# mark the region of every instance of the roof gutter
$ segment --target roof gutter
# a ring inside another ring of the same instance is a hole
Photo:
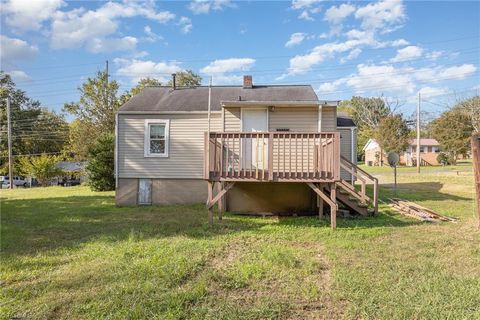
[[[321,105],[321,101],[221,101],[221,107],[243,107],[266,106],[287,107],[292,106],[313,106],[317,107],[317,106]]]

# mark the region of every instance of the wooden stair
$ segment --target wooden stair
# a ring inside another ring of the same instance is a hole
[[[339,188],[337,193],[336,196],[337,201],[339,202],[349,209],[349,210],[364,216],[366,216],[370,215],[369,209],[367,203],[362,203],[358,198],[354,196],[348,191]]]
[[[378,179],[374,177],[343,157],[341,157],[341,168],[348,172],[360,186],[360,191],[355,186],[355,181],[340,180],[335,183],[335,188],[337,189],[336,196],[337,201],[345,206],[351,211],[365,216],[378,213]],[[369,196],[366,191],[366,184],[373,184],[373,195]]]

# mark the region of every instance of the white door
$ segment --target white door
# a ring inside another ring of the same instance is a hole
[[[139,179],[138,203],[139,204],[151,204],[152,183],[151,179]]]
[[[254,168],[263,169],[267,169],[266,164],[267,164],[268,148],[267,146],[268,140],[267,136],[263,139],[259,138],[245,139],[243,145],[243,159],[242,164],[244,169]],[[242,111],[242,132],[268,132],[268,122],[267,109],[247,109]]]

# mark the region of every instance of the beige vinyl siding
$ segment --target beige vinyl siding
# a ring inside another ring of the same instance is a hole
[[[269,112],[269,130],[274,132],[278,129],[288,129],[292,132],[318,132],[318,107],[295,107],[293,108],[276,108],[274,112]]]
[[[241,109],[237,107],[231,107],[227,108],[224,108],[224,131],[227,132],[240,132],[241,130]]]
[[[197,179],[203,178],[204,134],[208,127],[207,114],[183,114],[137,115],[119,114],[118,119],[118,170],[119,178],[164,178]],[[170,119],[169,144],[169,158],[151,157],[144,157],[145,119]],[[211,131],[221,131],[221,113],[212,114],[211,125]]]
[[[321,122],[321,131],[324,132],[331,132],[336,131],[336,107],[322,107]]]
[[[346,129],[338,128],[339,133],[340,131],[341,139],[341,156],[342,156],[347,159],[347,160],[352,161],[352,141],[351,132],[350,128]],[[341,175],[342,179],[347,179],[349,180],[351,178],[349,173],[348,173],[343,169],[341,169]],[[354,159],[353,163],[356,164],[356,155],[354,154]],[[354,137],[352,138],[356,139],[356,132],[354,132]],[[354,148],[354,153],[357,153],[356,152],[356,148]],[[355,144],[355,139],[354,142]]]
[[[294,107],[290,108],[280,107],[269,113],[269,131],[274,132],[278,129],[289,129],[289,132],[318,132],[318,107]],[[292,170],[300,172],[303,171],[313,170],[313,139],[309,139],[305,138],[302,145],[302,140],[294,140],[290,146],[287,141],[278,142],[274,144],[274,153],[280,154],[280,159],[286,159],[284,164],[282,160],[280,163],[274,162],[274,171],[289,169],[291,163]],[[283,143],[287,145],[285,154],[283,154]],[[299,152],[289,153],[296,150]]]

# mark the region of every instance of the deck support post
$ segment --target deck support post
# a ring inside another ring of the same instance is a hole
[[[213,208],[210,206],[208,205],[212,202],[213,196],[213,191],[214,183],[210,181],[207,181],[207,188],[208,186],[207,193],[207,200],[208,218],[208,222],[210,226],[213,226],[213,216],[214,216],[213,212]]]
[[[319,219],[323,219],[324,217],[324,202],[322,198],[318,195],[317,196],[317,203]],[[320,190],[322,189],[321,184],[319,184]]]
[[[224,204],[225,196],[223,196],[219,199],[218,204],[218,216],[220,221],[222,221],[224,212]],[[224,189],[224,183],[222,182],[218,183],[217,184],[217,194],[221,192],[222,189]]]
[[[330,197],[331,201],[335,203],[335,205],[330,205],[330,213],[331,227],[332,229],[336,229],[336,216],[337,212],[336,197],[336,185],[335,183],[331,183],[330,188]]]

